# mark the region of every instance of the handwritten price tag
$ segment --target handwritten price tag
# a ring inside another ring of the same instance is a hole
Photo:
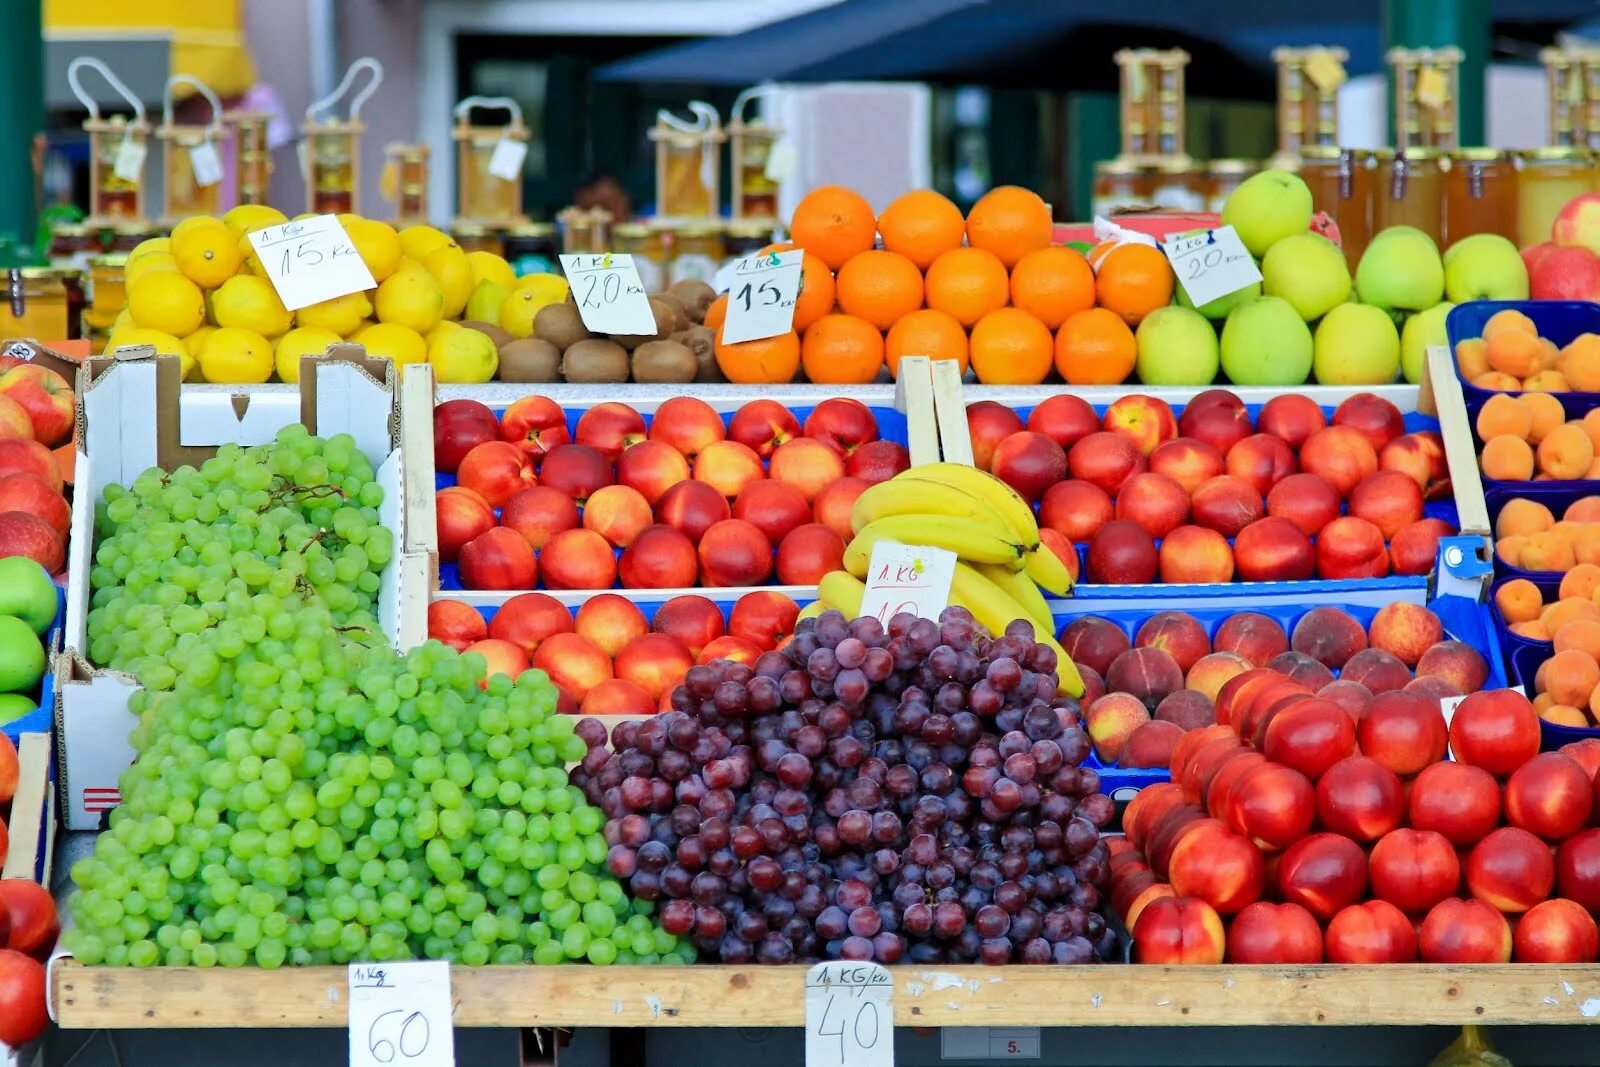
[[[335,215],[322,215],[269,227],[250,233],[249,239],[282,303],[290,311],[348,294],[375,288],[376,283],[343,226]]]
[[[1161,247],[1190,301],[1197,307],[1261,281],[1263,276],[1232,226],[1222,226],[1215,229],[1172,237],[1162,243]]]
[[[497,142],[486,169],[490,175],[508,181],[516,181],[521,178],[522,170],[528,151],[528,146],[526,142],[502,136]]]
[[[189,149],[190,162],[195,186],[203,188],[218,184],[222,180],[223,172],[221,161],[214,145],[210,140],[205,140]]]
[[[113,160],[113,174],[117,179],[136,185],[141,184],[147,153],[147,147],[143,141],[126,135],[120,143]]]
[[[351,964],[348,973],[349,995],[349,1061],[352,1067],[455,1067],[449,964],[442,961]]]
[[[871,556],[860,613],[864,617],[875,617],[886,626],[892,617],[901,612],[910,612],[918,617],[936,621],[948,602],[956,561],[955,554],[947,550],[926,546],[914,546],[880,541],[875,545]]]
[[[598,254],[560,255],[560,262],[570,285],[584,325],[594,333],[625,335],[655,334],[655,318],[648,301],[648,296],[631,254]]]
[[[850,961],[829,961],[810,968],[805,979],[805,1067],[893,1067],[894,1053],[892,1000],[893,982],[887,970],[879,964]]]
[[[734,343],[776,336],[792,329],[794,310],[803,281],[802,269],[804,252],[799,249],[785,252],[745,257],[732,264],[727,315],[723,330],[725,343]]]

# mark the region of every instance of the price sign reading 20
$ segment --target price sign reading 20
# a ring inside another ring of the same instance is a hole
[[[631,254],[593,254],[561,255],[560,260],[584,325],[592,332],[617,335],[654,335],[657,327],[647,294]]]

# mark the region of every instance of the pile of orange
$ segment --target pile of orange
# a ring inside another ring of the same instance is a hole
[[[1508,392],[1600,392],[1600,335],[1585,332],[1561,348],[1539,335],[1534,323],[1523,313],[1508,309],[1494,314],[1485,325],[1482,336],[1457,342],[1455,356],[1463,378],[1481,389]]]
[[[979,199],[965,218],[955,204],[933,190],[917,190],[900,197],[875,218],[868,202],[852,190],[830,185],[810,192],[797,206],[790,226],[792,245],[805,250],[802,291],[795,308],[793,332],[773,338],[726,345],[720,336],[726,298],[720,298],[705,320],[717,333],[716,357],[728,381],[753,384],[791,381],[800,370],[808,380],[826,385],[872,382],[886,366],[892,376],[906,354],[955,361],[984,384],[1039,385],[1054,371],[1070,384],[1118,384],[1131,374],[1137,356],[1133,328],[1148,313],[1171,302],[1174,277],[1163,254],[1143,245],[1099,246],[1087,257],[1072,248],[1053,246],[1050,209],[1034,192],[1014,186],[997,187]]]

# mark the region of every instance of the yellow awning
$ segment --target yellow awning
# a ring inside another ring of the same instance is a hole
[[[254,84],[257,72],[244,35],[243,0],[213,0],[205,5],[186,0],[43,0],[43,24],[45,33],[106,38],[121,36],[169,36],[172,42],[171,72],[193,75],[224,97],[240,94]],[[174,91],[181,98],[191,90],[181,84]]]

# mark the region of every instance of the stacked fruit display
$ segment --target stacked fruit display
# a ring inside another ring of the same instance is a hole
[[[72,384],[50,369],[0,355],[0,557],[23,556],[33,559],[53,575],[64,570],[71,509],[63,493],[65,484],[72,479],[74,463],[74,397]]]
[[[0,1054],[8,1047],[15,1049],[40,1036],[48,1025],[45,963],[56,944],[59,926],[55,904],[48,890],[28,879],[11,878],[0,880]],[[5,737],[0,735],[0,810],[10,801],[8,790],[16,784],[16,757]]]
[[[1494,313],[1485,323],[1480,336],[1458,339],[1454,353],[1460,377],[1477,388],[1499,392],[1539,394],[1574,392],[1600,392],[1600,336],[1584,332],[1563,346],[1541,336],[1535,323],[1525,314],[1511,308]],[[1564,417],[1558,400],[1554,409],[1548,401],[1539,401],[1529,414],[1559,420]],[[1537,445],[1539,438],[1496,423],[1494,434],[1483,436],[1486,443],[1493,435],[1510,434]],[[1487,468],[1490,462],[1486,457],[1486,473],[1497,478],[1518,478],[1516,474],[1493,474]],[[1499,419],[1511,419],[1510,409],[1501,403]],[[1515,466],[1504,458],[1493,461],[1494,466]],[[1533,398],[1525,395],[1514,399],[1528,400]]]
[[[1399,601],[1378,609],[1366,626],[1347,610],[1319,606],[1299,615],[1288,630],[1275,618],[1256,611],[1231,613],[1220,620],[1212,634],[1196,616],[1177,610],[1161,611],[1142,621],[1132,634],[1110,619],[1092,615],[1076,618],[1061,630],[1060,641],[1084,678],[1085,724],[1100,761],[1126,768],[1171,767],[1176,774],[1215,722],[1230,726],[1275,759],[1278,755],[1269,727],[1275,713],[1310,694],[1338,706],[1354,723],[1362,723],[1386,694],[1404,694],[1386,705],[1430,705],[1479,690],[1490,677],[1490,665],[1475,648],[1448,638],[1440,618],[1425,606]],[[1255,699],[1270,688],[1271,698]]]
[[[1304,694],[1286,702],[1263,687],[1238,710],[1248,714],[1272,703],[1264,744],[1223,724],[1174,771],[1174,782],[1143,790],[1125,814],[1126,842],[1112,858],[1112,900],[1132,929],[1136,959],[1156,963],[1397,963],[1594,962],[1600,941],[1591,912],[1600,906],[1600,830],[1591,827],[1598,753],[1584,744],[1540,755],[1538,718],[1528,700],[1511,689],[1474,692],[1458,705],[1448,725],[1437,704],[1397,694],[1380,695],[1357,723],[1337,702]]]
[[[45,635],[56,619],[59,605],[57,589],[42,567],[26,557],[14,556],[0,559],[0,728],[30,713],[39,705],[40,683],[49,668]]]
[[[1012,408],[987,400],[967,406],[975,460],[1037,505],[1039,526],[1084,547],[1084,578],[1090,583],[1190,583],[1363,578],[1427,574],[1433,567],[1439,538],[1456,532],[1450,521],[1425,515],[1426,501],[1448,497],[1450,489],[1442,441],[1435,431],[1405,432],[1405,418],[1392,403],[1368,392],[1349,396],[1329,417],[1311,399],[1291,393],[1269,399],[1254,419],[1235,393],[1219,389],[1200,393],[1176,415],[1164,399],[1138,394],[1123,396],[1099,416],[1083,398],[1065,394],[1047,398],[1022,419]]]
[[[779,402],[752,400],[727,419],[692,396],[669,399],[648,417],[626,404],[608,401],[587,409],[570,432],[566,414],[553,399],[531,395],[511,404],[500,418],[475,400],[452,400],[438,406],[433,420],[437,471],[455,475],[454,485],[439,490],[436,506],[439,559],[456,567],[443,573],[444,587],[495,590],[624,588],[637,589],[764,585],[775,575],[782,584],[811,585],[842,563],[853,501],[867,486],[907,469],[906,447],[880,438],[876,414],[856,399],[825,399],[801,419]]]
[[[1534,299],[1600,301],[1600,194],[1584,193],[1575,197],[1564,206],[1553,222],[1550,239],[1523,249],[1521,254],[1526,264],[1530,280],[1530,294]]]
[[[961,608],[948,608],[937,623],[900,613],[885,627],[871,617],[848,621],[836,611],[802,621],[789,644],[748,664],[722,660],[691,668],[665,715],[615,727],[607,747],[604,727],[588,719],[579,728],[591,748],[571,777],[605,813],[609,868],[640,899],[659,901],[662,929],[692,940],[704,957],[728,963],[776,964],[838,958],[887,963],[1087,963],[1111,957],[1116,938],[1098,912],[1108,852],[1098,833],[1114,813],[1093,772],[1079,766],[1089,749],[1073,699],[1057,697],[1057,654],[1016,625],[994,640]]]
[[[751,664],[763,653],[774,650],[792,634],[800,609],[792,599],[774,590],[756,590],[739,597],[727,612],[706,597],[690,594],[673,597],[653,607],[649,619],[639,606],[616,594],[598,594],[574,610],[543,593],[525,593],[511,598],[488,614],[454,600],[434,600],[428,608],[428,636],[462,651],[483,656],[487,678],[499,673],[515,678],[530,667],[544,671],[559,690],[558,710],[590,716],[649,715],[669,707],[672,693],[692,666],[722,660]]]

